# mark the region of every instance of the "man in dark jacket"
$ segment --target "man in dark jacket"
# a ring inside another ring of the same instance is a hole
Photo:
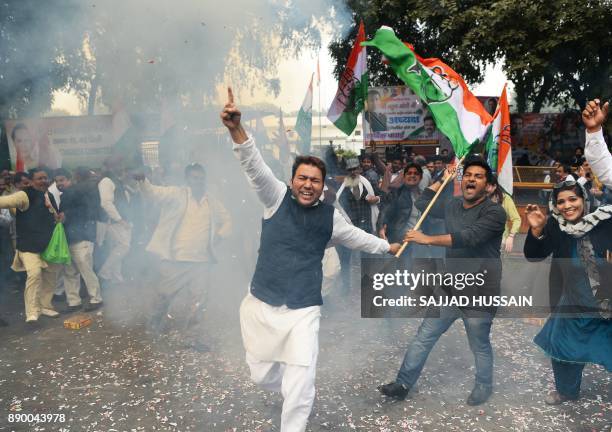
[[[91,311],[97,309],[102,305],[99,280],[93,269],[93,253],[96,236],[96,220],[98,213],[100,199],[96,182],[92,179],[89,170],[79,167],[75,172],[74,183],[69,172],[62,176],[56,176],[56,181],[58,188],[62,193],[61,210],[65,216],[65,228],[70,250],[72,261],[70,265],[65,267],[64,282],[69,310],[74,311],[81,308],[82,302],[79,294],[81,276],[84,280],[89,296],[89,303],[84,310]]]
[[[391,242],[401,242],[406,232],[413,228],[421,215],[421,211],[414,206],[420,194],[419,186],[423,173],[422,169],[418,164],[410,163],[404,169],[404,182],[401,187],[392,191],[389,196],[387,202],[383,207],[379,216],[377,229],[380,237]]]
[[[507,215],[501,205],[494,203],[488,198],[486,189],[493,181],[492,171],[485,161],[479,158],[474,158],[465,163],[462,184],[463,197],[435,203],[431,211],[432,216],[443,217],[446,223],[447,235],[426,235],[419,231],[411,231],[405,236],[405,241],[428,245],[442,246],[446,248],[446,272],[452,274],[481,273],[485,275],[482,286],[474,286],[472,291],[454,285],[445,295],[447,300],[460,293],[487,297],[499,295],[501,276],[500,246]],[[434,305],[422,323],[414,340],[409,347],[395,382],[381,386],[379,390],[387,396],[403,400],[417,380],[433,347],[441,335],[459,318],[463,320],[470,346],[475,358],[476,374],[475,386],[467,401],[470,406],[484,403],[492,394],[493,368],[493,354],[489,336],[495,309],[487,308],[476,308],[474,303],[465,308],[451,305]],[[443,180],[438,180],[423,193],[415,205],[423,211],[440,187]],[[451,175],[447,170],[446,176]]]
[[[59,269],[58,265],[45,262],[40,255],[47,247],[54,231],[56,221],[60,219],[53,196],[47,192],[49,178],[47,172],[43,169],[37,168],[29,171],[30,186],[11,195],[0,197],[0,208],[16,208],[17,245],[15,258],[12,266],[13,270],[20,272],[27,271],[27,276],[24,295],[26,322],[33,323],[37,321],[40,315],[56,317],[60,314],[55,311],[51,303]]]

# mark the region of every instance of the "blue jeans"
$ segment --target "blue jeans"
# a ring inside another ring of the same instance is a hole
[[[494,316],[486,312],[480,312],[470,311],[468,316],[457,307],[442,307],[429,310],[427,316],[431,317],[435,311],[439,309],[439,317],[429,318],[424,318],[415,338],[409,346],[398,374],[396,382],[411,388],[416,382],[420,375],[429,354],[442,334],[446,332],[456,319],[462,318],[468,338],[469,345],[475,359],[476,375],[476,384],[492,387],[493,377],[493,353],[490,341],[490,330]]]

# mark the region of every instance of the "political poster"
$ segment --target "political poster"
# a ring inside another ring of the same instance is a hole
[[[60,117],[9,120],[5,122],[12,168],[17,171],[24,171],[39,166],[55,169],[61,167],[73,168],[79,166],[100,167],[105,159],[110,155],[114,141],[112,133],[112,115],[98,116]]]
[[[435,122],[427,108],[415,94],[408,88],[404,86],[393,86],[391,87],[369,87],[368,92],[367,104],[363,116],[364,143],[366,147],[374,144],[381,145],[405,144],[410,145],[439,145],[444,137],[436,127]]]

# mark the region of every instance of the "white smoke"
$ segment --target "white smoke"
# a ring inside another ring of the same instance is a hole
[[[283,77],[277,77],[277,68],[281,60],[296,56],[305,50],[318,48],[321,44],[321,29],[338,35],[350,25],[350,16],[340,1],[326,0],[305,0],[289,1],[267,0],[241,0],[228,2],[183,0],[173,2],[142,0],[106,0],[90,5],[81,15],[84,22],[75,27],[87,29],[89,47],[85,47],[85,57],[89,59],[91,76],[97,76],[102,100],[109,106],[121,97],[126,105],[140,111],[157,110],[163,101],[180,101],[181,105],[197,109],[214,99],[218,84],[231,81],[238,91],[263,89],[276,96],[281,89]]]

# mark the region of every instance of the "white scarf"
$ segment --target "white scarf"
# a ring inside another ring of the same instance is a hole
[[[364,176],[359,175],[359,187],[360,193],[365,186],[368,195],[375,196],[373,188],[368,180]],[[374,233],[376,233],[376,225],[379,213],[379,210],[377,204],[370,204],[371,215],[372,231]],[[340,204],[340,197],[346,186],[346,179],[338,190],[336,195],[337,197],[338,208],[349,223],[351,223],[350,219]]]
[[[549,201],[549,209],[552,216],[558,223],[560,230],[575,238],[581,238],[593,229],[599,222],[612,218],[612,205],[604,205],[599,207],[594,211],[589,214],[590,204],[590,199],[586,190],[580,181],[576,181],[576,186],[580,187],[584,198],[583,211],[583,216],[581,220],[575,223],[568,222],[561,214],[554,203],[554,194],[551,194]],[[574,180],[572,176],[568,176],[564,183]]]

